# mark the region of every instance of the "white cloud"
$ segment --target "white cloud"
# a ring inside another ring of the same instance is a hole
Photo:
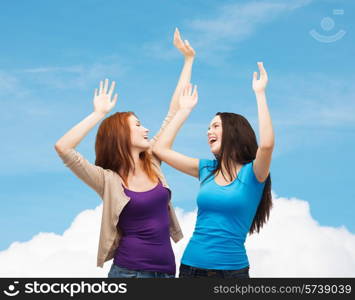
[[[222,56],[221,53],[233,50],[238,42],[244,40],[253,34],[261,25],[271,21],[285,13],[310,4],[313,0],[292,0],[288,1],[272,0],[267,1],[247,1],[243,3],[235,3],[218,6],[215,10],[217,12],[212,16],[205,16],[187,21],[182,29],[183,39],[189,39],[193,47],[198,50],[199,55],[199,59],[203,59],[210,64],[216,63],[220,65]],[[152,42],[145,44],[145,49],[149,55],[163,59],[171,59],[178,55],[172,46],[168,48],[162,46],[162,41],[158,42]]]
[[[247,238],[246,246],[251,267],[250,272],[251,277],[355,277],[355,235],[351,233],[344,227],[337,228],[321,226],[311,217],[308,202],[292,198],[288,199],[274,196],[274,206],[269,221],[259,234],[253,235]],[[61,235],[50,233],[39,233],[29,241],[21,243],[15,242],[6,250],[0,252],[0,277],[106,277],[111,263],[107,262],[102,269],[96,267],[96,255],[102,206],[101,205],[92,210],[86,210],[79,214],[68,229]],[[183,240],[173,246],[178,266],[182,254],[193,231],[196,217],[196,211],[186,212],[181,209],[177,208],[177,213],[185,236]]]
[[[93,210],[86,210],[82,212],[76,217],[71,225],[61,236],[53,233],[40,233],[34,236],[30,241],[21,243],[17,242],[11,244],[7,250],[0,252],[0,276],[5,277],[13,276],[14,277],[100,277],[105,277],[108,271],[108,264],[106,264],[104,269],[96,268],[96,253],[98,242],[100,218],[102,209],[101,205]]]
[[[23,72],[28,73],[39,73],[64,72],[77,73],[81,73],[84,71],[84,67],[80,65],[76,65],[78,66],[60,67],[41,67],[28,69],[24,69]]]
[[[242,4],[238,3],[228,4],[220,7],[216,16],[209,18],[191,20],[190,27],[200,33],[200,38],[199,42],[204,45],[209,44],[213,44],[220,40],[224,40],[239,41],[249,36],[263,23],[268,22],[279,16],[286,11],[290,11],[309,4],[312,1],[265,1],[261,2],[253,1],[249,1]]]
[[[41,66],[28,69],[6,70],[0,70],[0,101],[6,101],[11,102],[16,95],[22,102],[27,103],[29,99],[37,99],[38,85],[42,91],[43,87],[57,89],[87,89],[88,87],[97,86],[100,80],[107,78],[114,80],[121,78],[129,69],[128,64],[120,58],[115,56],[109,56],[100,59],[99,61],[91,63],[65,66]]]
[[[308,0],[304,1],[295,0],[293,1],[272,1],[248,1],[242,4],[236,3],[221,6],[216,17],[203,19],[195,19],[190,24],[193,30],[199,31],[202,34],[201,39],[201,43],[206,44],[213,43],[219,40],[224,40],[239,41],[248,37],[262,24],[271,21],[285,12],[295,10],[312,2]]]
[[[350,233],[345,227],[341,227],[337,228],[325,226],[321,226],[311,216],[308,202],[296,199],[276,198],[274,202],[274,207],[271,213],[269,221],[259,234],[252,235],[247,239],[246,246],[251,264],[251,276],[258,277],[355,277],[355,234]]]
[[[173,41],[171,39],[171,42],[162,41],[156,42],[148,42],[144,44],[143,45],[143,52],[147,54],[148,56],[158,58],[164,60],[169,60],[174,59],[181,56],[181,54],[175,49],[173,45]],[[174,33],[170,33],[172,37],[172,35]],[[166,46],[169,45],[169,47]]]
[[[272,119],[276,125],[294,125],[298,126],[303,125],[313,125],[325,127],[335,127],[347,125],[355,126],[355,89],[352,83],[354,78],[335,76],[330,77],[329,74],[312,72],[304,73],[302,77],[298,74],[286,73],[280,73],[276,70],[271,78],[273,88],[277,88],[277,92],[269,101],[277,104],[277,118]]]
[[[77,88],[84,89],[93,84],[97,85],[99,81],[108,78],[115,80],[123,75],[128,70],[128,66],[119,62],[119,60],[115,57],[107,57],[103,61],[85,65],[77,65],[57,67],[50,66],[48,67],[38,67],[29,69],[25,69],[18,72],[20,74],[25,74],[28,80],[35,80],[35,82],[39,82],[43,85],[51,88],[60,89],[70,89]]]
[[[18,78],[12,74],[12,73],[5,70],[0,70],[0,101],[3,105],[3,103],[11,101],[11,99],[28,96],[29,92],[29,90],[28,90],[22,86]],[[3,113],[5,113],[4,110]]]
[[[2,70],[0,70],[0,91],[9,91],[15,89],[15,88],[18,83],[17,79],[6,72]]]

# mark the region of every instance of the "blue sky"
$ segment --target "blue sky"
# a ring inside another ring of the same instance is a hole
[[[355,234],[355,190],[353,186],[355,135],[354,39],[355,25],[353,14],[355,6],[351,1],[223,1],[219,0],[189,1],[119,1],[99,0],[23,1],[17,0],[0,4],[0,22],[1,38],[0,57],[1,149],[1,168],[0,250],[5,250],[13,241],[26,241],[39,232],[54,232],[60,234],[68,227],[79,212],[100,205],[97,195],[65,168],[53,149],[56,140],[92,111],[92,93],[100,80],[107,77],[117,81],[119,100],[113,111],[133,110],[153,135],[165,114],[183,62],[182,58],[172,44],[173,31],[176,26],[197,52],[191,81],[199,86],[199,103],[178,136],[174,148],[188,155],[203,158],[211,157],[206,140],[206,132],[209,122],[217,111],[232,111],[248,117],[257,133],[257,119],[256,102],[251,87],[252,72],[256,70],[256,61],[263,61],[270,77],[267,96],[276,136],[276,144],[271,171],[274,191],[278,196],[301,199],[309,202],[312,215],[322,226],[345,226]],[[174,204],[186,210],[194,210],[199,182],[164,165],[164,170],[173,191]],[[78,150],[93,163],[96,127],[79,146]],[[347,33],[339,40],[327,43],[320,42],[309,34],[312,29],[329,38],[342,29]]]

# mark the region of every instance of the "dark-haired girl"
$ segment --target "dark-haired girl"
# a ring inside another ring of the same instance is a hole
[[[195,52],[187,41],[183,42],[177,29],[174,35],[174,44],[185,57],[185,62],[176,88],[171,101],[169,112],[157,134],[149,141],[148,136],[148,131],[141,123],[135,114],[131,112],[117,112],[108,117],[105,116],[110,112],[117,102],[117,97],[114,93],[115,83],[109,84],[108,80],[101,82],[99,90],[95,91],[93,103],[94,111],[71,129],[55,143],[55,149],[66,165],[82,180],[97,192],[103,201],[102,217],[97,258],[97,266],[103,267],[104,262],[114,259],[107,277],[124,278],[130,277],[145,278],[166,278],[175,277],[176,268],[174,255],[171,244],[170,237],[176,242],[182,238],[182,233],[172,205],[170,189],[160,167],[161,162],[151,151],[154,144],[178,108],[178,101],[181,90],[190,81],[191,73]],[[89,163],[75,148],[94,126],[101,122],[97,133],[95,146],[96,156],[95,164]]]
[[[274,134],[266,100],[265,91],[268,79],[262,63],[258,63],[261,78],[257,79],[257,71],[253,75],[253,89],[256,96],[258,111],[260,139],[258,146],[255,134],[250,124],[243,116],[233,113],[217,113],[210,123],[208,130],[208,143],[215,158],[214,160],[192,158],[176,152],[170,148],[178,131],[197,103],[198,96],[196,87],[192,90],[191,83],[185,88],[180,98],[180,109],[166,128],[153,148],[154,153],[161,159],[173,167],[192,176],[199,178],[200,188],[197,198],[198,211],[197,220],[194,232],[184,252],[181,262],[179,277],[209,277],[232,278],[249,278],[249,263],[244,244],[247,234],[259,231],[268,218],[272,204],[271,193],[271,181],[269,173],[274,142]]]

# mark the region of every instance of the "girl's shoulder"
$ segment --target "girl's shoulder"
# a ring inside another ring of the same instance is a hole
[[[254,164],[254,160],[252,161],[247,163],[243,165],[243,172],[241,172],[242,179],[246,182],[248,182],[255,185],[263,185],[264,183],[259,182],[256,177],[253,166]]]
[[[199,159],[199,168],[208,167],[216,167],[217,165],[217,160],[215,159]]]
[[[202,181],[216,168],[218,163],[216,159],[200,159],[199,162],[199,177],[200,181]]]

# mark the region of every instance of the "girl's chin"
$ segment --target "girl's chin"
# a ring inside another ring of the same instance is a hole
[[[210,149],[212,153],[216,155],[217,153],[218,155],[219,149],[213,145],[209,147],[211,148]]]
[[[212,147],[211,149],[210,147],[211,152],[215,155],[217,155],[219,151]]]
[[[149,149],[150,147],[150,146],[149,142],[145,142],[147,143],[143,143],[138,145],[133,145],[133,147],[138,149],[142,151],[145,151]]]
[[[146,144],[141,146],[141,148],[143,148],[145,150],[149,149],[150,145],[148,142]]]

